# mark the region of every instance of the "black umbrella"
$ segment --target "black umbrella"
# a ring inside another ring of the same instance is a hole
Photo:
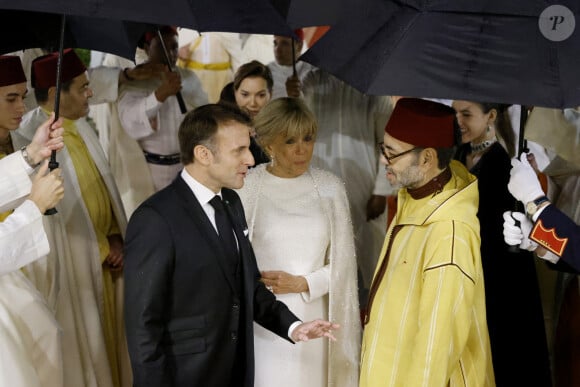
[[[86,17],[127,21],[128,20],[163,25],[175,25],[194,28],[200,31],[223,31],[253,33],[264,33],[291,36],[292,32],[281,15],[268,0],[189,0],[53,0],[49,1],[27,0],[0,0],[0,9],[9,10],[19,10],[62,14],[61,33],[59,43],[59,61],[57,67],[57,77],[55,109],[56,118],[58,118],[60,87],[60,62],[64,45],[66,32],[66,15],[82,16]],[[58,166],[54,151],[49,166],[54,167]],[[30,25],[30,21],[26,21],[23,25]]]
[[[580,60],[580,35],[575,28],[575,20],[579,14],[580,3],[572,0],[562,0],[558,6],[549,6],[545,1],[529,0],[500,1],[496,0],[467,1],[463,0],[366,0],[335,24],[301,59],[326,70],[365,93],[377,95],[395,95],[488,101],[560,108],[580,105],[580,78],[577,71]]]
[[[272,34],[290,36],[292,32],[281,15],[268,0],[118,0],[0,0],[0,9],[14,9],[55,13],[120,20],[127,20],[166,25],[172,25],[191,28],[200,31],[212,31]]]
[[[333,25],[337,22],[344,7],[347,1],[353,2],[355,0],[269,0],[272,4],[281,14],[292,29],[316,26],[329,26]]]
[[[98,51],[111,53],[134,61],[138,40],[147,31],[155,31],[156,26],[146,23],[86,17],[82,16],[67,16],[64,33],[64,47],[92,49]],[[12,10],[1,10],[2,19],[11,21],[0,24],[0,36],[4,37],[0,42],[0,53],[7,53],[29,48],[43,48],[51,52],[59,49],[62,25],[62,16],[58,14]],[[22,28],[15,31],[14,25],[22,26],[29,25],[35,28]]]
[[[2,10],[2,16],[12,22],[0,24],[0,33],[6,37],[0,44],[0,53],[10,52],[28,48],[43,48],[49,51],[58,50],[60,55],[57,65],[57,76],[54,112],[56,121],[59,117],[61,81],[61,58],[64,47],[84,48],[113,53],[133,60],[139,39],[147,31],[155,30],[155,26],[145,23],[103,19],[80,16],[68,16],[49,13],[17,10]],[[29,23],[36,27],[31,29],[24,29],[16,33],[7,26],[25,25]],[[49,170],[57,168],[59,164],[56,160],[56,152],[53,150],[49,163]],[[52,208],[47,210],[48,215],[56,213],[56,209]]]

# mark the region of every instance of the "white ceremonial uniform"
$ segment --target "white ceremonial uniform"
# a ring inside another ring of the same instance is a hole
[[[138,141],[141,149],[152,154],[166,156],[179,154],[178,130],[184,115],[180,110],[176,96],[168,97],[162,104],[157,100],[154,93],[162,80],[156,79],[151,80],[131,82],[123,87],[118,103],[119,118],[122,126],[130,137]],[[198,78],[193,72],[179,68],[176,69],[181,73],[182,87],[181,93],[188,111],[196,107],[207,104],[207,96]],[[172,165],[160,165],[148,163],[156,192],[163,188],[173,181],[183,166],[180,162]]]
[[[217,103],[221,92],[224,86],[233,80],[234,73],[242,63],[242,42],[238,33],[212,32],[205,32],[201,34],[191,30],[190,34],[183,34],[184,29],[180,29],[180,47],[186,43],[181,43],[183,35],[187,35],[189,39],[188,43],[191,54],[188,60],[179,59],[177,63],[181,67],[192,71],[198,76],[204,89],[208,96],[209,103]]]
[[[272,49],[273,45],[274,36],[266,34],[251,34],[242,37],[242,63],[246,63],[251,61],[256,60],[264,64],[270,63],[270,62],[275,60],[274,54]]]
[[[274,81],[272,93],[272,99],[287,97],[286,85],[286,81],[289,77],[293,75],[293,70],[292,66],[285,66],[278,64],[275,60],[267,65],[271,71],[273,80]],[[307,73],[313,70],[315,68],[313,66],[305,62],[296,62],[296,72],[299,79],[303,80]]]
[[[65,190],[64,198],[57,207],[58,214],[43,218],[52,249],[48,256],[49,263],[58,265],[57,277],[46,276],[47,280],[58,281],[58,294],[56,298],[56,318],[63,330],[64,378],[69,386],[112,386],[111,371],[106,349],[102,323],[103,309],[103,272],[99,248],[93,224],[83,200],[75,169],[66,147],[57,156],[64,180]],[[110,198],[113,212],[119,228],[123,236],[126,228],[126,219],[121,200],[94,128],[84,117],[74,122],[76,129],[84,142],[107,188]],[[45,112],[40,108],[36,108],[24,116],[21,126],[12,137],[16,148],[22,142],[30,141],[37,127],[48,118]],[[42,283],[36,284],[39,289],[51,287]],[[123,325],[123,321],[118,321],[115,328],[120,329]],[[117,279],[116,286],[122,287],[122,279]],[[123,375],[124,381],[128,377]]]
[[[18,206],[0,225],[0,385],[13,387],[62,386],[62,359],[59,326],[43,298],[18,269],[46,255],[49,251],[48,239],[43,227],[42,216],[37,206],[30,200],[21,201],[30,193],[31,183],[28,174],[34,172],[23,159],[21,152],[17,151],[0,160],[0,213]]]
[[[0,160],[0,209],[0,213],[17,207],[13,213],[0,223],[0,275],[17,270],[28,263],[45,255],[49,252],[49,243],[42,222],[42,215],[34,203],[30,201],[25,201],[21,203],[24,197],[30,193],[31,181],[27,174],[34,172],[23,159],[21,152],[16,151]]]
[[[139,144],[126,133],[119,119],[117,103],[117,98],[113,101],[92,106],[89,116],[93,118],[99,135],[99,139],[107,158],[118,189],[128,219],[138,205],[155,192],[149,168],[145,161]],[[129,60],[110,54],[106,54],[102,62],[103,66],[119,69],[134,66]],[[137,49],[135,62],[139,64],[144,62],[147,58],[142,49]]]

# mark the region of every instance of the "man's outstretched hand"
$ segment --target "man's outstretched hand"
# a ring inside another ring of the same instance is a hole
[[[333,341],[336,341],[336,338],[332,335],[332,331],[340,328],[339,324],[335,324],[324,320],[315,320],[309,322],[303,323],[299,325],[295,328],[291,334],[291,337],[294,342],[307,341],[311,339],[315,339],[323,337],[326,337]]]

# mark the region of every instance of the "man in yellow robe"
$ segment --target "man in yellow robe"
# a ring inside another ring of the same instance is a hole
[[[409,386],[457,386],[478,387],[495,385],[486,319],[484,288],[480,251],[479,223],[477,218],[478,198],[477,180],[460,164],[452,160],[454,140],[454,111],[447,106],[430,101],[412,98],[402,98],[397,104],[385,129],[384,142],[381,146],[387,178],[392,185],[399,187],[397,213],[388,230],[370,291],[362,347],[360,387]]]
[[[88,112],[88,100],[92,95],[85,67],[72,50],[65,50],[62,62],[62,89],[60,97],[60,112],[63,122],[65,147],[58,156],[65,184],[65,197],[57,208],[58,213],[46,218],[51,234],[51,252],[49,258],[58,265],[54,278],[31,275],[31,280],[40,288],[47,287],[45,282],[50,281],[57,290],[55,310],[57,320],[62,327],[63,333],[64,378],[67,386],[118,386],[130,384],[130,372],[123,328],[121,283],[123,236],[126,225],[126,219],[119,195],[94,129],[85,118]],[[57,52],[35,59],[32,65],[32,82],[39,107],[26,114],[14,142],[30,140],[34,128],[47,117],[47,113],[53,109],[56,95],[56,74]],[[112,83],[116,85],[118,78],[113,78]],[[123,367],[123,361],[127,361],[127,365]]]

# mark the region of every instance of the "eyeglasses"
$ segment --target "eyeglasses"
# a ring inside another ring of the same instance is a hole
[[[415,147],[397,154],[390,156],[387,155],[385,144],[382,142],[378,144],[379,149],[386,160],[388,164],[391,164],[393,159],[394,159],[419,149],[418,147]]]

